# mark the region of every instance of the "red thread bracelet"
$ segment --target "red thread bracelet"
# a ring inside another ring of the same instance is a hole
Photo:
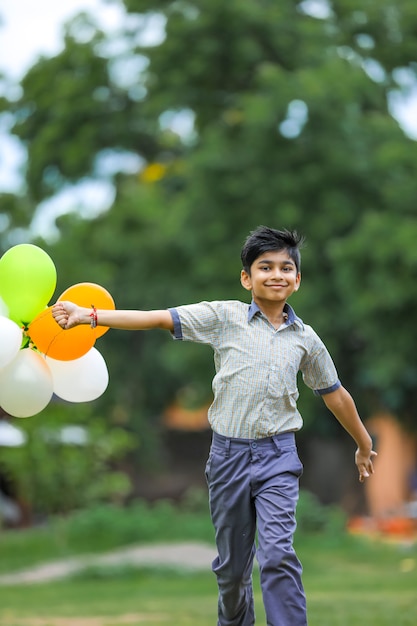
[[[92,311],[90,314],[91,320],[90,325],[92,329],[96,328],[98,321],[97,315],[97,311],[94,305],[90,305],[92,306]]]

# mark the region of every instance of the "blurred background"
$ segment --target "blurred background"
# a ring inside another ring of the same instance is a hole
[[[305,470],[301,486],[322,504],[340,506],[356,530],[371,520],[384,532],[415,529],[417,487],[416,403],[417,156],[416,55],[417,6],[414,0],[280,0],[105,0],[94,2],[66,3],[69,17],[54,48],[48,49],[48,2],[19,13],[22,27],[9,34],[6,8],[1,9],[0,121],[2,144],[0,151],[0,253],[20,243],[33,243],[49,253],[59,273],[55,298],[72,284],[89,281],[108,289],[118,308],[163,308],[202,300],[247,298],[240,285],[240,249],[247,233],[261,224],[296,229],[306,237],[302,266],[302,288],[290,301],[300,317],[320,334],[334,358],[343,384],[351,392],[375,441],[377,474],[364,487],[358,484],[353,460],[354,444],[321,402],[300,382],[300,409],[306,425],[297,438]],[[206,410],[211,401],[212,353],[207,347],[175,344],[164,331],[132,333],[112,330],[96,343],[107,364],[111,383],[100,399],[75,405],[55,398],[42,413],[27,419],[0,416],[0,515],[4,529],[31,525],[103,502],[123,506],[139,500],[182,502],[193,490],[204,489],[204,465],[210,441]],[[24,59],[25,41],[34,36],[40,42],[45,34],[45,45],[36,56]]]

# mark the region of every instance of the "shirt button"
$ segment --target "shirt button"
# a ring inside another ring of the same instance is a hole
[[[272,365],[271,367],[271,371],[276,371],[276,366]]]
[[[255,449],[257,448],[257,444],[256,442],[252,442],[251,446],[254,450]]]

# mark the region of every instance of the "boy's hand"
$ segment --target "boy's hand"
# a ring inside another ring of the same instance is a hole
[[[52,315],[56,322],[64,329],[69,329],[83,323],[83,313],[86,309],[68,301],[58,301],[52,308]]]
[[[374,473],[374,469],[372,459],[378,454],[372,450],[369,452],[363,452],[358,448],[355,454],[355,460],[359,473],[359,481],[362,482],[367,478]]]

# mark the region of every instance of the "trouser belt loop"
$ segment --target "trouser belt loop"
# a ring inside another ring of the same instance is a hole
[[[277,457],[278,456],[280,456],[281,452],[281,450],[278,438],[277,436],[272,436],[272,440],[275,446],[276,450]]]
[[[230,448],[231,442],[230,438],[227,438],[225,442],[225,457],[226,459],[229,458],[230,452]]]

